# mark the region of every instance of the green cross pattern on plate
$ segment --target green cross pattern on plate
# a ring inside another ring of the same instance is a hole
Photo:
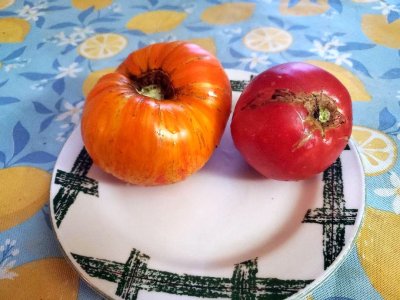
[[[315,223],[323,225],[323,245],[324,269],[327,269],[333,262],[341,252],[345,244],[345,225],[354,225],[357,217],[358,209],[349,209],[345,207],[346,202],[344,197],[342,171],[342,167],[340,159],[339,157],[334,164],[326,170],[323,174],[324,187],[323,188],[323,207],[314,209],[313,210],[309,209],[306,214],[303,223]]]
[[[314,280],[283,280],[275,278],[259,278],[256,276],[258,271],[257,266],[257,258],[236,264],[231,278],[202,276],[197,276],[185,274],[181,275],[169,272],[156,270],[147,268],[148,256],[133,248],[126,264],[104,259],[98,259],[71,253],[74,258],[89,276],[107,280],[118,284],[116,295],[124,299],[129,299],[133,300],[137,299],[138,292],[142,290],[154,292],[161,292],[178,295],[194,296],[205,298],[253,299],[283,299],[295,293],[306,286]]]
[[[84,147],[79,154],[72,168],[71,172],[66,172],[61,170],[57,170],[55,178],[55,183],[61,185],[61,187],[53,200],[54,206],[54,214],[57,227],[60,227],[61,223],[70,207],[74,202],[80,192],[98,197],[99,197],[98,190],[98,182],[95,180],[86,176],[92,165],[94,163]]]

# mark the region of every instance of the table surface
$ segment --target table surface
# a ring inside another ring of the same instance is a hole
[[[357,0],[335,0],[229,1],[177,1],[47,0],[18,1],[0,0],[0,278],[0,299],[100,299],[98,295],[90,289],[64,259],[50,224],[48,200],[52,169],[64,143],[79,122],[85,96],[99,77],[113,69],[132,51],[154,42],[178,40],[189,40],[200,45],[216,55],[225,68],[239,69],[258,73],[276,64],[292,61],[306,61],[328,70],[342,81],[352,95],[354,119],[353,138],[358,144],[366,176],[366,209],[364,222],[356,242],[340,267],[326,281],[311,292],[306,299],[400,299],[400,168],[397,162],[397,150],[400,138],[400,51],[400,2]]]

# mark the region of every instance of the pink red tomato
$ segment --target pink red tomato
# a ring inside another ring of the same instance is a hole
[[[352,126],[352,107],[350,95],[341,82],[331,74],[322,69],[308,64],[295,62],[278,65],[269,69],[256,76],[244,90],[235,108],[231,125],[231,132],[235,145],[248,163],[260,173],[269,178],[280,180],[300,180],[310,177],[327,169],[339,156],[350,138]]]

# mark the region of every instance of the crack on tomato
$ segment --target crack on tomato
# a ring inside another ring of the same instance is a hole
[[[166,72],[160,69],[153,69],[155,70],[150,70],[138,76],[131,74],[130,73],[129,77],[131,84],[136,91],[141,94],[150,97],[160,100],[167,99],[173,99],[175,95],[175,91],[172,85],[170,77]]]
[[[298,93],[294,93],[288,89],[276,89],[271,98],[272,101],[299,104],[303,105],[308,113],[307,121],[309,121],[316,129],[320,130],[323,137],[325,136],[325,130],[332,128],[336,128],[345,122],[345,116],[339,111],[335,101],[322,91],[318,92],[306,93],[302,92]]]
[[[309,141],[313,138],[313,136],[310,132],[306,131],[307,132],[304,132],[302,137],[300,138],[298,142],[294,144],[292,148],[292,152],[294,152],[298,149],[302,147]]]
[[[263,92],[257,92],[257,93],[254,97],[254,98],[241,108],[241,111],[249,109],[255,109],[263,106],[267,104],[270,102],[264,94]]]

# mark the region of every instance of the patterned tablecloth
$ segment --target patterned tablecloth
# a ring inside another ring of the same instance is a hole
[[[79,279],[77,274],[64,259],[49,220],[49,188],[52,170],[62,146],[80,120],[81,110],[88,91],[101,75],[113,69],[130,52],[151,43],[184,39],[199,44],[216,55],[225,67],[260,72],[273,65],[290,61],[306,61],[321,67],[336,75],[347,87],[353,99],[354,121],[353,138],[358,143],[366,175],[366,196],[367,206],[365,220],[357,240],[344,262],[328,280],[314,290],[306,299],[400,299],[400,168],[397,162],[397,152],[400,136],[400,3],[369,0],[299,0],[229,1],[219,0],[197,1],[154,0],[142,1],[106,0],[0,0],[0,279],[0,299],[99,299],[98,295]]]

